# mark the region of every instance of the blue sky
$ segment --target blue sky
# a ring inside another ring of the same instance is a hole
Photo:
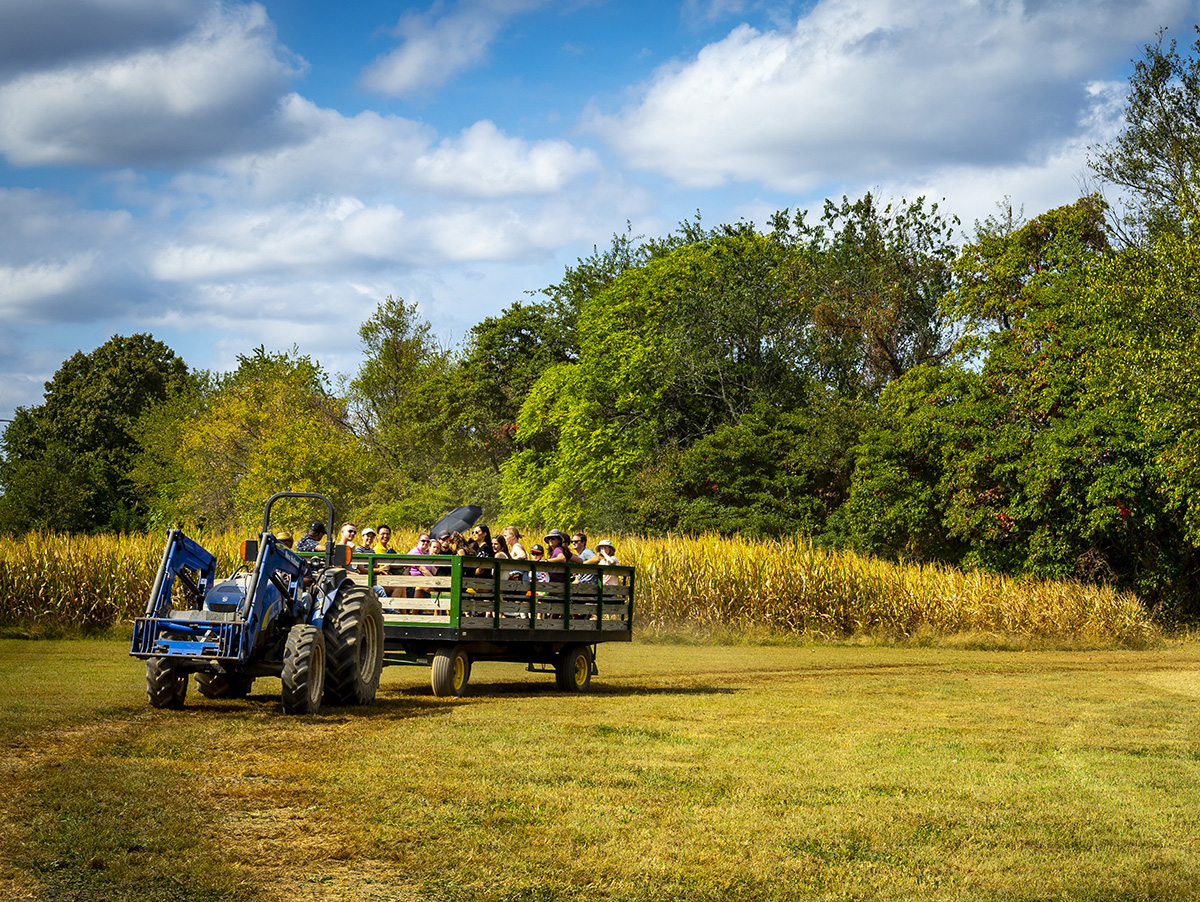
[[[260,344],[273,351],[297,345],[335,373],[353,374],[361,356],[356,328],[389,293],[415,302],[446,344],[459,343],[474,323],[558,279],[565,267],[630,224],[635,233],[661,237],[698,211],[708,225],[745,218],[761,224],[778,208],[819,207],[827,195],[927,196],[969,226],[1007,196],[1030,216],[1077,197],[1085,183],[1087,149],[1118,131],[1130,62],[1164,25],[1187,46],[1200,15],[1197,0],[818,0],[814,2],[571,0],[444,0],[432,3],[202,0],[3,0],[0,10],[0,416],[40,401],[44,382],[75,350],[89,351],[115,334],[150,331],[196,367],[223,370]]]

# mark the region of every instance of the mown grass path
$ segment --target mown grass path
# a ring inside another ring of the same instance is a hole
[[[1148,651],[974,651],[939,648],[670,646],[638,643],[600,648],[600,676],[587,696],[562,696],[545,675],[526,674],[518,665],[476,665],[468,699],[434,699],[425,668],[390,668],[375,706],[294,719],[278,713],[278,681],[263,681],[246,702],[212,702],[191,692],[184,712],[159,712],[145,706],[140,668],[119,643],[0,641],[0,896],[13,899],[145,900],[931,899],[1200,899],[1200,645],[1189,643]]]

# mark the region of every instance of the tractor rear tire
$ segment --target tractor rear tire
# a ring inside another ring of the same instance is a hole
[[[556,664],[556,683],[562,691],[579,693],[586,691],[589,687],[592,673],[593,657],[590,647],[585,645],[572,645],[563,650]]]
[[[365,705],[372,702],[378,690],[384,655],[384,637],[382,608],[378,597],[370,588],[350,585],[343,587],[324,620],[324,635],[328,656],[328,667],[325,690],[327,703],[334,705]]]
[[[166,658],[154,657],[146,660],[146,688],[150,705],[156,708],[179,709],[183,707],[187,692],[188,674],[180,670],[175,663]]]
[[[285,648],[283,668],[281,676],[283,710],[289,714],[315,714],[319,712],[324,691],[326,667],[325,641],[321,630],[309,624],[296,624],[290,630]]]
[[[254,677],[237,676],[222,674],[196,673],[196,681],[199,692],[208,699],[245,699],[249,694],[254,681]]]
[[[461,696],[465,695],[470,676],[471,664],[470,658],[463,648],[456,646],[443,646],[436,649],[431,668],[431,683],[433,692],[436,697]]]

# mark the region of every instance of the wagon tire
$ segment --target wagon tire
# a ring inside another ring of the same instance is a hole
[[[324,636],[328,659],[325,690],[327,703],[334,705],[366,705],[373,701],[378,690],[384,655],[384,633],[382,608],[378,596],[369,588],[348,584],[342,588],[324,620]]]
[[[176,664],[168,659],[159,657],[151,657],[146,661],[146,689],[149,702],[153,708],[179,709],[183,707],[187,692],[188,674],[178,668]]]
[[[290,630],[285,648],[283,668],[281,676],[283,710],[289,714],[315,714],[319,712],[324,690],[326,666],[326,653],[324,637],[320,628],[307,624],[296,624]]]
[[[196,673],[197,688],[202,695],[210,699],[244,699],[249,695],[254,681],[253,677],[233,676],[225,674]]]
[[[590,647],[583,645],[569,646],[561,652],[555,665],[557,686],[564,691],[576,693],[584,692],[589,688],[593,667],[593,656]]]
[[[466,651],[459,646],[444,646],[436,649],[431,668],[431,684],[435,697],[463,696],[466,692],[471,670],[471,661]]]

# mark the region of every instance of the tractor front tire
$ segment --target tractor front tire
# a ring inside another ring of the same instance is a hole
[[[556,683],[563,691],[579,693],[587,690],[590,684],[593,665],[593,656],[590,647],[583,645],[572,645],[562,651],[556,664]]]
[[[378,596],[367,587],[348,585],[340,590],[336,601],[324,618],[324,635],[328,656],[328,667],[325,690],[327,702],[332,705],[365,705],[372,702],[378,690],[384,655],[384,637],[382,608]]]
[[[289,714],[315,714],[319,712],[324,691],[326,668],[326,651],[324,638],[321,629],[308,624],[296,624],[290,630],[285,648],[283,668],[281,676],[283,710]]]
[[[157,708],[179,709],[183,707],[187,692],[188,674],[180,670],[175,663],[166,658],[154,657],[146,660],[146,687],[150,706]]]
[[[444,646],[436,649],[431,668],[431,683],[433,692],[436,697],[444,697],[451,696],[460,697],[465,694],[470,675],[471,661],[466,651],[459,646]]]
[[[237,676],[222,674],[196,673],[196,681],[198,689],[203,696],[210,699],[245,699],[249,694],[254,681],[254,677]]]

